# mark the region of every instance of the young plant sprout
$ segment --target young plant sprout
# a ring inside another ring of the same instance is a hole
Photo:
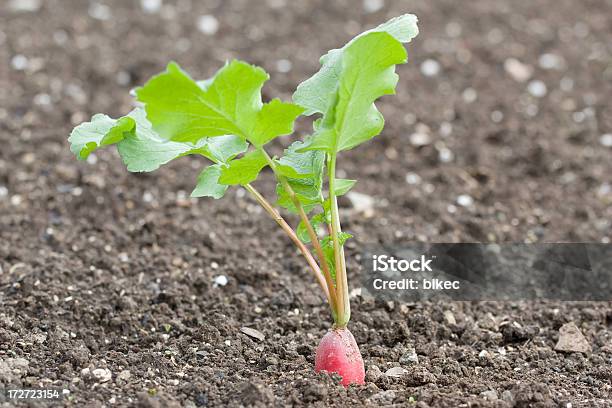
[[[316,74],[298,86],[291,103],[275,99],[263,104],[260,90],[270,76],[261,68],[236,60],[227,63],[210,79],[196,82],[174,62],[136,91],[136,99],[141,105],[117,120],[103,114],[95,114],[91,120],[76,127],[69,137],[72,152],[81,160],[100,147],[115,145],[129,172],[150,172],[178,157],[189,155],[203,156],[212,162],[199,175],[191,197],[221,198],[230,186],[243,186],[283,230],[301,252],[329,304],[334,325],[322,340],[316,352],[315,370],[339,373],[343,385],[364,383],[364,364],[355,340],[347,327],[350,319],[350,311],[344,245],[351,235],[341,230],[337,198],[350,190],[357,181],[336,177],[338,155],[371,139],[383,130],[384,120],[374,103],[381,96],[394,93],[398,79],[394,65],[406,63],[407,55],[403,43],[407,43],[418,34],[417,17],[406,13],[354,38],[342,48],[331,50],[320,59],[321,67]],[[281,157],[270,156],[266,145],[277,137],[292,134],[297,116],[318,114],[312,134],[291,144]],[[299,217],[299,223],[294,230],[271,202],[252,185],[264,167],[269,167],[276,179],[276,205]]]

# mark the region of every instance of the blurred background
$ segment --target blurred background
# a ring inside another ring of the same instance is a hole
[[[356,34],[400,13],[411,12],[420,17],[421,34],[409,47],[409,64],[400,68],[399,96],[384,98],[380,105],[388,123],[382,136],[368,146],[348,153],[340,168],[361,181],[356,190],[377,198],[377,206],[391,205],[394,210],[372,221],[374,228],[387,220],[397,228],[388,239],[499,240],[610,240],[612,152],[612,114],[609,100],[612,89],[611,1],[589,0],[579,5],[571,1],[513,2],[395,1],[384,0],[291,2],[286,0],[238,1],[144,0],[140,1],[6,0],[1,3],[0,54],[0,117],[1,121],[0,206],[13,217],[31,207],[63,211],[64,204],[89,183],[110,194],[128,178],[114,151],[100,152],[89,161],[101,161],[90,167],[76,164],[68,152],[66,138],[72,127],[100,111],[116,117],[129,111],[133,100],[128,91],[163,69],[169,60],[177,60],[195,78],[207,78],[228,59],[239,58],[264,67],[273,76],[264,89],[264,97],[289,99],[297,84],[318,70],[318,58],[329,49],[341,46]],[[146,188],[156,201],[179,190],[190,191],[197,173],[185,161],[159,173],[123,192],[140,200]],[[367,197],[360,197],[359,209],[374,205]],[[157,182],[180,174],[177,183]],[[310,126],[305,119],[298,130],[306,133]]]
[[[26,349],[38,359],[30,362],[38,374],[62,383],[81,376],[83,367],[109,366],[115,376],[130,364],[135,377],[158,381],[149,368],[152,362],[171,371],[164,349],[186,351],[186,336],[167,346],[160,338],[165,322],[200,342],[215,341],[229,354],[242,352],[232,333],[244,322],[260,322],[260,330],[284,324],[282,341],[300,340],[299,331],[325,331],[327,316],[300,261],[276,227],[240,189],[234,189],[221,201],[188,198],[203,162],[190,156],[150,174],[128,174],[114,148],[96,151],[85,163],[74,160],[66,140],[72,128],[98,111],[117,117],[131,111],[132,99],[128,92],[175,60],[196,79],[207,78],[228,59],[239,58],[264,67],[272,76],[264,88],[264,98],[289,99],[296,85],[318,71],[318,58],[330,49],[340,47],[353,36],[399,14],[414,13],[419,17],[420,35],[408,45],[409,63],[400,67],[397,95],[383,98],[378,105],[387,120],[384,132],[370,143],[340,156],[339,176],[360,180],[352,193],[341,202],[344,228],[356,237],[347,244],[351,276],[357,282],[359,252],[366,243],[511,241],[520,242],[592,241],[610,243],[612,231],[612,0],[473,1],[377,0],[209,0],[0,0],[0,306],[0,338],[8,355],[20,355]],[[575,309],[557,304],[533,309],[509,307],[499,314],[523,312],[522,318],[540,327],[541,343],[551,346],[556,330]],[[244,357],[239,370],[189,354],[188,363],[204,378],[212,378],[214,368],[235,375],[252,373]],[[593,344],[602,346],[610,336],[604,327],[609,305],[586,316]],[[442,326],[440,338],[457,340],[439,308],[426,306],[419,313]],[[376,344],[378,335],[367,331],[373,319],[364,314],[355,321],[354,332],[360,343]],[[181,389],[185,395],[226,402],[219,388],[204,390]],[[389,348],[401,328],[390,324],[377,329]],[[420,321],[411,326],[423,344],[430,344],[430,327]],[[363,350],[367,363],[389,352],[366,345]],[[477,381],[489,381],[500,373],[514,379],[513,367],[483,374]],[[378,321],[396,320],[397,309],[377,308]],[[257,185],[268,198],[274,199],[274,186],[269,176]],[[584,395],[606,392],[596,375]],[[452,383],[465,395],[481,392],[458,380]],[[491,310],[475,305],[464,314],[475,318]],[[300,119],[298,134],[310,132],[309,119]],[[286,136],[274,146],[278,151],[293,140]],[[354,299],[356,310],[370,310],[366,304]],[[271,381],[280,387],[284,380],[281,374]],[[305,316],[287,313],[306,307]],[[300,353],[302,372],[310,372]],[[151,358],[149,346],[160,353]],[[279,351],[279,359],[293,358]]]

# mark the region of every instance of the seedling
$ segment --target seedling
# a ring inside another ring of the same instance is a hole
[[[339,373],[344,385],[365,383],[363,359],[348,327],[350,311],[344,244],[352,236],[341,229],[337,198],[350,190],[357,181],[335,177],[338,155],[371,139],[383,130],[384,120],[374,103],[381,96],[394,93],[398,79],[394,65],[406,63],[407,55],[403,43],[407,43],[418,34],[416,16],[407,14],[393,19],[354,38],[342,48],[331,50],[320,59],[321,69],[313,76],[298,86],[291,103],[275,99],[263,104],[260,90],[270,76],[261,68],[236,60],[227,63],[210,79],[196,82],[174,62],[135,91],[140,106],[117,120],[99,113],[74,129],[69,138],[72,152],[82,161],[100,147],[115,145],[129,172],[150,172],[174,159],[188,155],[202,156],[212,162],[200,172],[191,197],[222,198],[230,186],[240,186],[247,190],[283,230],[301,252],[329,304],[334,325],[322,340],[316,352],[316,370]],[[297,116],[318,114],[312,134],[291,144],[280,158],[267,153],[267,144],[278,137],[292,134]],[[265,167],[269,167],[277,180],[275,205],[300,218],[295,230],[268,199],[258,192],[253,183]]]

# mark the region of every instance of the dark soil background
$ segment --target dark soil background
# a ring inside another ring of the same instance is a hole
[[[114,149],[96,152],[86,163],[75,161],[65,141],[72,127],[98,111],[118,116],[131,110],[129,90],[163,69],[170,58],[179,61],[195,78],[206,78],[231,57],[262,65],[272,76],[264,96],[288,99],[297,84],[317,71],[319,55],[395,15],[410,12],[419,15],[421,34],[409,47],[410,63],[399,68],[398,96],[385,98],[379,105],[388,121],[383,134],[371,143],[342,155],[339,166],[347,177],[360,179],[354,191],[365,194],[342,201],[343,227],[357,237],[348,244],[349,274],[355,286],[359,281],[359,253],[369,243],[492,241],[609,241],[612,234],[612,2],[608,0],[476,1],[418,1],[164,0],[159,9],[155,1],[63,0],[0,0],[0,385],[69,388],[71,396],[59,405],[84,407],[275,406],[562,407],[612,407],[612,303],[515,302],[379,303],[354,291],[351,329],[360,345],[368,372],[366,386],[344,389],[328,376],[313,373],[314,350],[331,319],[301,259],[277,226],[242,192],[234,188],[222,201],[188,199],[202,162],[188,157],[148,175],[127,174]],[[563,353],[554,350],[562,324],[574,322],[584,335],[593,352]],[[257,185],[271,199],[275,188],[268,177]],[[259,339],[243,334],[242,327],[254,328],[266,337]],[[408,371],[396,377],[384,373],[395,365]],[[228,278],[227,285],[218,287],[219,275]],[[300,123],[300,133],[310,128],[307,120]]]

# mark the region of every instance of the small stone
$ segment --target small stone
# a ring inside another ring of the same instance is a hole
[[[457,204],[463,207],[468,207],[473,205],[474,201],[472,197],[466,194],[462,194],[457,197]]]
[[[410,135],[410,142],[413,146],[417,146],[418,147],[427,145],[431,143],[431,137],[426,133],[420,132],[416,132]]]
[[[373,211],[374,205],[374,200],[371,196],[361,193],[350,191],[346,195],[356,212],[368,212]]]
[[[292,68],[292,62],[286,59],[281,59],[276,62],[276,70],[281,73],[286,73],[290,72]]]
[[[440,64],[435,60],[431,59],[427,59],[421,63],[420,69],[422,74],[427,77],[433,77],[439,74],[439,73],[441,69]]]
[[[481,397],[487,400],[492,401],[498,400],[498,393],[494,390],[490,390],[480,393],[480,395]]]
[[[498,323],[494,317],[491,313],[487,313],[483,318],[479,320],[478,324],[481,328],[493,331],[497,331],[498,329]]]
[[[396,392],[393,390],[385,390],[387,391],[382,391],[375,394],[368,398],[368,399],[372,404],[379,405],[389,405],[393,403],[393,401],[396,397]]]
[[[366,13],[374,13],[381,10],[384,6],[385,5],[384,0],[363,0],[363,8]]]
[[[212,15],[203,15],[198,18],[197,26],[199,31],[206,35],[212,35],[216,34],[219,28],[219,23],[216,17]]]
[[[559,340],[555,346],[555,350],[565,352],[575,352],[588,353],[592,351],[591,345],[588,342],[578,327],[572,322],[563,325],[559,330]]]
[[[454,158],[454,153],[448,148],[446,147],[442,147],[438,149],[438,157],[441,163],[447,163],[452,162]]]
[[[600,137],[600,144],[605,147],[612,147],[612,134],[605,134]]]
[[[382,376],[382,372],[381,371],[377,365],[373,365],[368,368],[368,369],[366,373],[366,381],[371,382],[375,382]]]
[[[514,58],[507,58],[504,63],[504,69],[512,78],[518,82],[524,82],[528,80],[531,76],[533,71],[531,67]]]
[[[128,370],[122,370],[118,375],[116,380],[127,381],[131,378],[131,372]]]
[[[99,368],[98,369],[94,369],[91,373],[95,379],[99,381],[100,382],[106,382],[110,381],[112,377],[112,373],[109,369]]]
[[[247,327],[241,327],[240,331],[246,335],[257,340],[262,341],[265,339],[265,335],[261,332],[255,329]]]
[[[418,174],[414,173],[407,173],[405,177],[406,183],[410,185],[415,185],[420,184],[422,180],[420,176]]]
[[[403,376],[409,372],[405,369],[401,367],[395,367],[388,369],[385,373],[385,375],[389,377],[399,378]]]
[[[490,354],[487,350],[483,350],[479,353],[478,357],[481,358],[486,359],[490,358]]]
[[[511,391],[507,390],[506,390],[502,392],[501,397],[502,400],[508,402],[512,402],[514,401],[514,397]]]
[[[141,4],[141,8],[146,12],[151,14],[156,13],[161,9],[162,5],[162,0],[142,0],[140,2]]]
[[[563,70],[565,63],[563,58],[555,54],[545,53],[540,56],[538,62],[540,67],[544,69],[550,70],[554,69],[555,70]]]
[[[527,89],[530,94],[535,97],[540,98],[544,97],[547,93],[547,88],[544,82],[540,80],[534,80],[529,82]]]
[[[419,364],[418,363],[419,361],[418,356],[414,348],[410,347],[408,351],[401,356],[399,360],[400,364],[407,365]]]
[[[112,17],[112,13],[110,7],[100,3],[95,2],[90,5],[88,10],[88,14],[93,18],[99,20],[108,20]]]
[[[224,275],[219,275],[215,277],[213,281],[213,285],[214,287],[218,287],[220,286],[222,287],[227,285],[228,283],[228,278]]]
[[[444,319],[447,324],[456,325],[456,319],[452,311],[450,310],[445,310],[443,313]]]
[[[35,12],[39,10],[42,4],[42,0],[11,0],[8,6],[11,11],[18,12]]]
[[[470,87],[471,88],[466,88],[462,93],[462,97],[465,102],[469,104],[470,103],[472,103],[476,101],[478,97],[476,90]]]
[[[15,70],[22,71],[27,69],[29,64],[29,62],[28,58],[23,55],[19,54],[16,54],[11,60],[11,65]]]

